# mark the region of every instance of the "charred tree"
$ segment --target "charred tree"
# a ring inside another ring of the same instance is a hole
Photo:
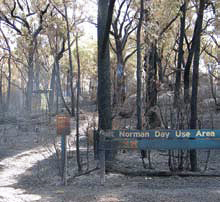
[[[65,13],[64,18],[66,23],[67,31],[67,43],[68,47],[69,61],[69,69],[70,83],[71,99],[71,116],[75,116],[75,103],[73,83],[73,70],[72,53],[71,49],[70,32],[70,27],[68,17],[68,15],[66,1],[64,1],[64,7]]]
[[[79,118],[80,112],[79,106],[80,94],[80,90],[81,74],[80,57],[79,53],[78,42],[78,34],[77,32],[76,39],[76,53],[78,69],[78,73],[77,90],[77,94],[76,111],[76,153],[77,159],[78,171],[81,172],[82,168],[80,160],[80,156],[79,139],[79,130],[80,122],[79,124],[80,118],[79,120],[80,116]]]
[[[174,107],[179,107],[180,103],[179,102],[180,98],[181,80],[181,75],[182,67],[181,69],[183,62],[183,53],[184,55],[183,47],[185,31],[185,25],[186,7],[186,3],[184,2],[185,3],[181,6],[181,10],[182,14],[180,20],[180,31],[179,44],[178,57],[178,61],[176,73],[175,91],[174,94]]]
[[[99,126],[99,130],[107,130],[112,128],[112,121],[111,98],[111,87],[110,68],[110,64],[109,41],[109,33],[112,20],[112,16],[114,7],[115,0],[111,0],[105,1],[99,0],[98,3],[98,104]],[[106,153],[107,158],[113,158],[113,153],[111,152],[107,152],[107,155]]]
[[[49,110],[50,114],[54,112],[54,101],[55,89],[56,73],[56,68],[54,63],[53,66],[51,75],[50,84],[49,99],[48,103],[49,107]]]
[[[203,15],[205,7],[205,0],[200,0],[199,10],[198,14],[197,29],[197,34],[195,38],[195,48],[193,64],[192,86],[191,106],[191,111],[190,128],[192,129],[196,129],[197,127],[196,122],[197,124],[197,100],[198,90],[199,70],[200,50],[201,40],[201,36],[203,19]],[[191,170],[193,171],[197,171],[198,167],[197,166],[197,157],[196,150],[191,150],[190,152],[190,156]]]
[[[151,107],[152,107],[156,105],[157,101],[157,89],[156,85],[157,77],[157,53],[156,42],[152,42],[154,43],[151,43],[151,48],[149,56],[149,62],[147,71],[146,94],[146,103],[147,105],[145,114]]]
[[[117,59],[117,65],[116,69],[114,73],[116,77],[114,81],[114,85],[115,85],[114,89],[113,102],[114,105],[118,104],[122,104],[124,102],[126,95],[126,90],[125,92],[126,87],[125,76],[125,67],[126,63],[131,56],[136,52],[136,49],[132,50],[131,52],[126,55],[125,54],[126,49],[126,45],[130,35],[134,32],[137,27],[137,26],[132,24],[134,24],[134,16],[130,17],[129,15],[129,11],[131,4],[132,0],[123,0],[121,3],[112,23],[112,29],[110,32],[114,39],[114,43],[115,45],[110,44],[112,49],[116,55]],[[127,2],[128,2],[126,7],[125,8],[125,12],[122,12],[124,7],[123,7],[126,3]]]
[[[136,72],[137,82],[137,93],[136,98],[137,116],[137,129],[141,130],[142,128],[142,99],[141,99],[142,79],[141,60],[142,62],[141,55],[141,31],[143,19],[144,11],[144,1],[142,0],[140,0],[140,6],[141,4],[140,11],[140,16],[137,29],[137,40],[136,44],[137,50],[137,64],[136,68],[137,68]]]

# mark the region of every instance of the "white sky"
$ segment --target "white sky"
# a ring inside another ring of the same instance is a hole
[[[93,24],[89,22],[84,22],[80,27],[84,30],[85,34],[81,39],[80,41],[83,43],[85,43],[89,41],[96,41],[97,39],[97,30],[95,24]],[[88,1],[88,2],[85,6],[85,15],[86,13],[87,17],[91,17],[90,18],[93,23],[97,23],[97,5],[95,1]]]

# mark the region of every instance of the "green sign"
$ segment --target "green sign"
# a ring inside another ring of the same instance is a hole
[[[105,149],[112,149],[108,147],[109,141],[118,142],[118,148],[124,148],[133,149],[135,148],[143,150],[152,149],[220,149],[220,130],[201,129],[197,130],[167,130],[117,130],[109,131],[102,133],[105,137],[108,137],[105,143]]]
[[[103,131],[103,135],[107,137],[118,138],[125,138],[140,139],[138,138],[145,139],[169,139],[196,138],[220,138],[220,130],[201,129],[197,130],[169,130],[163,129],[165,130],[115,130],[104,132]]]

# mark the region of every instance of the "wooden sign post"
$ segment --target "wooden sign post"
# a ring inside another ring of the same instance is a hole
[[[100,165],[100,175],[101,185],[104,185],[105,181],[105,137],[106,136],[102,135],[100,137],[100,151],[99,155]]]
[[[67,185],[67,147],[66,149],[67,141],[67,135],[71,134],[70,133],[70,117],[66,115],[57,115],[56,117],[56,121],[57,135],[60,135],[61,137],[61,165],[62,179],[65,186]]]

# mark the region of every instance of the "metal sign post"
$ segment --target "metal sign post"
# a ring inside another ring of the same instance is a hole
[[[99,157],[100,163],[100,179],[101,185],[104,185],[105,181],[105,137],[106,136],[102,135],[100,137],[100,153]]]
[[[70,117],[66,115],[57,115],[56,117],[56,121],[57,135],[60,135],[61,137],[61,161],[62,177],[63,183],[66,187],[67,183],[67,135],[71,134],[70,133]]]

